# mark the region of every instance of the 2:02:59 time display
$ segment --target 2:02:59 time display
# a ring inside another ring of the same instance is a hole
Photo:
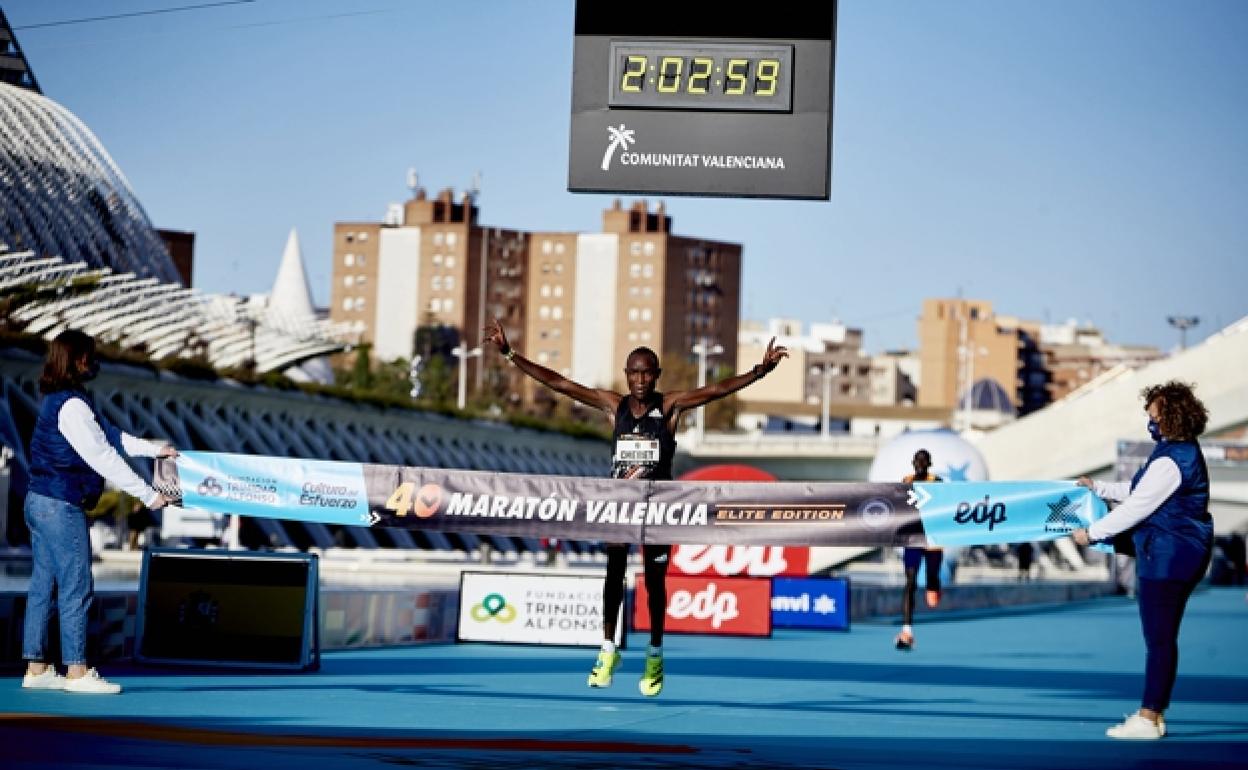
[[[656,107],[764,111],[787,111],[791,110],[792,50],[791,46],[760,46],[733,44],[698,44],[688,45],[612,42],[612,83],[610,93],[610,107]]]

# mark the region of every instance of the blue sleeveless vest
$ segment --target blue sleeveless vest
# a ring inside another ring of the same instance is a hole
[[[1203,576],[1211,556],[1214,533],[1213,522],[1208,510],[1209,494],[1209,477],[1204,457],[1196,441],[1172,441],[1164,439],[1158,442],[1147,462],[1134,476],[1131,485],[1132,492],[1149,466],[1159,458],[1168,457],[1176,464],[1181,475],[1180,485],[1173,494],[1135,528],[1132,535],[1137,557],[1136,571],[1138,576],[1145,579],[1198,580]]]
[[[71,398],[80,398],[88,405],[111,445],[124,455],[121,440],[122,432],[97,411],[89,395],[80,390],[64,390],[44,395],[30,446],[30,476],[29,491],[69,503],[84,509],[94,507],[104,487],[104,479],[90,467],[72,447],[59,429],[58,418],[62,406]]]

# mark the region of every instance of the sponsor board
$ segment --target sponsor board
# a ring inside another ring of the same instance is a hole
[[[672,553],[672,569],[675,574],[700,575],[771,577],[780,575],[791,576],[804,576],[808,574],[810,551],[808,547],[794,546],[759,546],[695,545],[682,544],[674,547]]]
[[[771,636],[770,580],[755,578],[728,578],[670,575],[667,580],[668,599],[665,632],[722,635]],[[650,631],[650,618],[643,574],[635,577],[635,593],[633,617],[633,629],[639,631]]]
[[[850,598],[849,581],[844,578],[793,578],[777,577],[772,580],[771,613],[773,625],[777,627],[846,630],[850,627]]]
[[[572,575],[524,574],[497,572],[463,572],[461,576],[457,641],[598,647],[603,642],[602,601],[602,575]],[[616,642],[622,648],[624,640],[623,606],[616,623]]]

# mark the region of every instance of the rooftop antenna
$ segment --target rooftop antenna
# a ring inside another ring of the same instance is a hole
[[[480,195],[482,175],[479,170],[473,173],[472,179],[467,193],[474,202]]]

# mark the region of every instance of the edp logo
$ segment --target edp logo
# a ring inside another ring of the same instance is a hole
[[[996,525],[1005,522],[1007,509],[1004,503],[991,503],[989,496],[985,495],[982,501],[972,504],[965,502],[960,502],[956,509],[954,519],[957,524],[980,524],[987,523],[990,533]]]

